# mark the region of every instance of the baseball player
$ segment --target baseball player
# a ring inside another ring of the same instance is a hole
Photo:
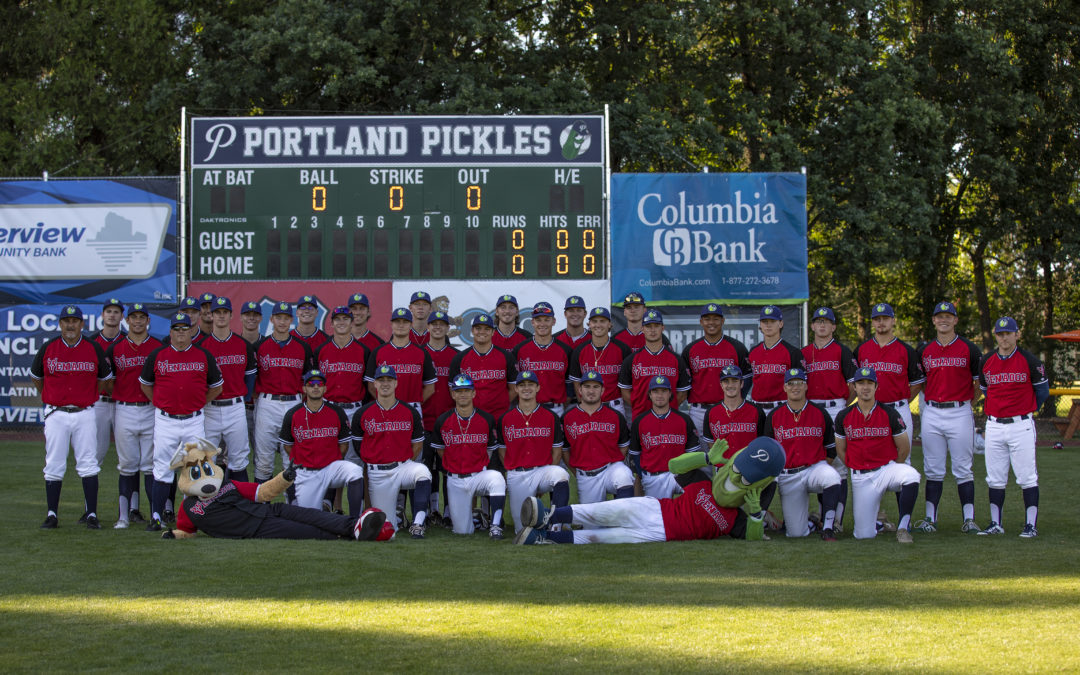
[[[411,336],[413,315],[409,309],[398,308],[393,311],[391,316],[392,336],[389,342],[382,344],[372,351],[367,363],[365,378],[368,389],[372,396],[376,395],[374,379],[378,366],[388,365],[394,368],[398,380],[396,397],[414,408],[418,413],[422,412],[422,402],[428,399],[434,391],[434,385],[437,379],[431,358],[422,347],[412,341]]]
[[[363,470],[359,465],[343,459],[351,438],[350,427],[344,411],[339,407],[324,400],[324,394],[327,390],[327,377],[318,369],[305,372],[303,379],[304,400],[286,413],[281,425],[280,440],[297,471],[295,483],[296,506],[320,509],[327,489],[345,488],[349,503],[350,516],[356,517],[361,515],[364,489]]]
[[[580,385],[584,371],[590,371],[600,374],[603,379],[602,401],[612,407],[625,416],[619,385],[619,377],[623,362],[632,354],[631,349],[621,342],[610,337],[611,322],[609,309],[597,306],[590,311],[589,322],[590,339],[577,347],[571,355],[569,376],[574,386],[574,397],[580,402]]]
[[[459,374],[467,375],[475,391],[474,406],[497,419],[510,408],[510,401],[516,394],[514,384],[516,373],[513,358],[509,353],[493,344],[494,322],[490,315],[480,314],[472,319],[472,328],[473,344],[471,348],[463,350],[456,355],[450,365],[448,376],[452,383]]]
[[[917,353],[909,344],[895,337],[894,332],[896,322],[893,309],[887,302],[874,305],[871,314],[873,337],[858,346],[854,355],[858,365],[874,369],[878,379],[877,400],[884,405],[891,405],[899,412],[904,422],[909,445],[913,439],[910,401],[917,396],[925,380]]]
[[[493,313],[496,323],[492,339],[492,344],[510,353],[517,345],[530,339],[533,334],[518,327],[520,312],[518,302],[514,296],[507,294],[499,297],[496,302],[496,306]]]
[[[199,328],[201,325],[201,300],[197,297],[187,296],[181,300],[178,311],[188,316],[194,331],[193,335],[192,342],[196,343],[201,340],[203,333]]]
[[[623,310],[626,327],[613,337],[629,347],[633,352],[637,352],[645,346],[646,339],[643,330],[643,320],[646,309],[646,305],[642,295],[635,292],[629,292],[623,299]]]
[[[268,481],[272,477],[276,455],[280,449],[279,432],[284,414],[300,401],[303,374],[314,367],[314,357],[307,343],[290,335],[290,327],[293,316],[291,306],[286,301],[274,304],[271,316],[271,334],[261,339],[255,348],[257,367],[255,394],[254,434],[255,438],[255,483]]]
[[[765,413],[758,407],[744,400],[742,393],[745,377],[742,370],[736,365],[728,365],[721,370],[720,383],[724,397],[722,401],[709,409],[706,415],[701,445],[701,450],[707,452],[717,440],[727,440],[727,450],[722,454],[726,460],[746,446],[754,439],[764,434]]]
[[[396,509],[398,492],[403,489],[412,491],[413,520],[408,530],[413,539],[424,539],[427,511],[431,489],[432,474],[420,460],[423,450],[424,432],[419,411],[397,398],[398,377],[393,366],[380,364],[374,371],[375,400],[367,404],[354,415],[352,423],[352,434],[355,451],[366,464],[370,505],[387,513],[393,513]]]
[[[147,527],[147,531],[161,531],[163,522],[173,521],[173,506],[170,496],[174,487],[174,472],[170,465],[177,447],[188,439],[205,437],[203,408],[221,393],[224,382],[214,358],[208,351],[192,343],[193,331],[190,319],[186,314],[178,312],[171,317],[169,343],[153,351],[146,359],[139,381],[144,394],[153,404],[156,410],[154,417],[154,459],[153,463],[154,483],[151,502],[153,515]]]
[[[580,403],[567,411],[563,417],[563,434],[565,443],[563,457],[566,465],[575,471],[579,503],[601,502],[609,492],[617,499],[632,497],[634,492],[634,476],[624,460],[630,442],[629,431],[624,417],[612,407],[604,404],[602,398],[605,387],[603,376],[595,370],[587,370],[581,374],[578,390]]]
[[[354,319],[352,334],[355,339],[365,345],[370,351],[374,351],[384,341],[381,337],[367,329],[367,324],[370,314],[370,308],[367,296],[362,293],[355,293],[348,298],[347,303]]]
[[[94,405],[95,416],[97,425],[96,455],[99,466],[103,464],[106,455],[108,451],[113,430],[113,419],[115,415],[115,407],[110,390],[112,380]],[[124,306],[117,298],[109,298],[103,307],[101,316],[102,322],[102,329],[92,336],[91,340],[97,343],[104,353],[113,345],[122,340],[126,334],[121,330],[121,323],[124,313]]]
[[[422,346],[426,344],[430,338],[428,327],[428,318],[431,312],[432,304],[430,296],[425,291],[417,291],[412,294],[410,299],[409,308],[412,313],[412,323],[410,335],[410,340],[415,344]]]
[[[1039,494],[1036,460],[1034,415],[1049,396],[1049,384],[1043,364],[1031,353],[1018,346],[1018,327],[1015,319],[1005,316],[994,323],[996,350],[984,356],[980,368],[980,385],[985,396],[984,409],[987,415],[985,438],[985,459],[990,508],[990,524],[979,535],[1004,535],[1002,513],[1010,465],[1021,490],[1025,507],[1025,525],[1019,536],[1023,538],[1036,538]]]
[[[781,337],[783,326],[783,317],[781,309],[774,305],[767,305],[761,309],[759,316],[759,328],[763,337],[763,341],[749,350],[748,359],[752,369],[752,385],[750,393],[750,400],[767,412],[774,408],[784,404],[786,397],[783,386],[784,373],[791,368],[801,368],[805,370],[805,364],[801,352]]]
[[[297,301],[296,308],[297,325],[289,332],[293,337],[307,344],[313,353],[329,340],[329,336],[315,323],[318,315],[318,307],[317,300],[312,295],[304,295]]]
[[[82,311],[74,305],[66,305],[59,313],[60,336],[47,341],[38,351],[31,367],[31,376],[46,410],[44,420],[46,458],[44,472],[47,503],[47,516],[40,528],[53,529],[58,527],[59,500],[70,446],[76,458],[76,470],[82,481],[85,506],[83,522],[88,529],[101,529],[96,513],[99,466],[96,455],[96,417],[93,407],[105,385],[112,376],[105,355],[97,343],[84,339],[82,332],[84,321]]]
[[[512,355],[517,371],[528,370],[536,376],[540,384],[540,389],[537,398],[540,404],[552,410],[558,418],[562,416],[567,398],[568,373],[571,354],[570,348],[563,343],[555,340],[552,334],[554,319],[553,309],[549,303],[539,302],[532,308],[532,320],[535,333],[531,340],[519,343],[513,350]]]
[[[786,404],[773,409],[766,418],[765,435],[776,439],[784,449],[786,458],[785,467],[777,478],[787,537],[805,537],[810,533],[808,499],[809,492],[822,495],[822,526],[821,536],[824,541],[836,541],[834,524],[841,479],[829,460],[835,456],[835,440],[832,419],[825,409],[807,400],[807,373],[800,368],[791,368],[785,374]]]
[[[142,523],[146,520],[138,509],[134,497],[138,492],[139,472],[143,473],[146,496],[151,497],[153,486],[153,452],[154,408],[142,390],[139,379],[147,357],[163,344],[148,334],[149,314],[144,304],[134,302],[127,310],[128,332],[126,338],[111,345],[106,354],[114,374],[113,397],[115,408],[114,424],[119,477],[119,516],[114,528],[123,529],[133,523]]]
[[[318,370],[324,375],[326,388],[324,396],[326,400],[343,410],[350,425],[354,413],[362,406],[367,390],[364,379],[370,352],[363,344],[353,339],[351,332],[354,317],[347,306],[337,306],[331,312],[332,338],[314,351],[314,359]]]
[[[645,339],[643,347],[626,358],[620,368],[619,383],[625,411],[630,419],[634,419],[649,409],[651,404],[648,390],[650,379],[658,375],[663,375],[675,384],[676,408],[684,401],[691,386],[689,372],[684,360],[662,341],[664,328],[662,315],[654,310],[648,310],[644,316],[642,329]]]
[[[205,411],[204,423],[206,434],[205,439],[218,448],[225,442],[225,457],[219,456],[218,461],[224,461],[228,472],[227,477],[233,481],[247,481],[247,467],[249,462],[250,450],[245,401],[251,397],[257,372],[257,363],[253,346],[231,330],[232,312],[231,300],[224,296],[217,296],[212,303],[213,329],[200,345],[212,354],[224,380],[222,394],[209,403]]]
[[[932,315],[937,339],[919,347],[918,355],[926,380],[923,391],[924,401],[920,409],[924,470],[926,478],[925,498],[926,518],[915,523],[914,529],[923,532],[935,532],[938,521],[938,505],[943,491],[946,454],[951,455],[952,467],[962,508],[963,532],[978,532],[979,528],[974,519],[974,482],[972,468],[974,445],[974,424],[972,404],[978,391],[981,351],[970,341],[958,335],[955,330],[958,320],[956,308],[951,302],[939,302]]]
[[[214,301],[216,297],[213,293],[205,292],[198,297],[200,311],[198,329],[199,329],[198,340],[200,342],[212,332],[213,325],[212,314]]]
[[[857,398],[854,405],[846,408],[837,416],[835,431],[836,453],[851,470],[854,529],[855,539],[875,538],[879,528],[876,517],[883,492],[896,492],[900,517],[896,531],[897,542],[913,543],[909,528],[911,514],[918,496],[920,474],[905,462],[911,450],[903,419],[895,406],[879,405],[877,399],[878,379],[874,368],[863,366],[857,369],[853,379]]]
[[[437,311],[429,315],[428,324],[429,340],[424,346],[432,360],[436,374],[436,380],[433,394],[423,403],[423,422],[425,433],[424,462],[433,475],[433,483],[428,520],[433,523],[442,523],[442,518],[438,511],[440,488],[445,482],[446,475],[440,459],[431,444],[434,434],[435,422],[441,415],[454,407],[454,402],[450,394],[449,381],[449,373],[450,365],[459,351],[449,343],[447,336],[450,329],[450,317],[442,311]]]
[[[645,497],[668,498],[674,493],[683,491],[668,468],[670,459],[699,448],[700,442],[689,416],[670,407],[673,395],[671,380],[662,374],[649,377],[648,394],[652,407],[635,418],[630,430],[630,445],[628,455],[631,468],[640,478]]]
[[[487,412],[474,406],[476,390],[468,375],[460,374],[452,377],[450,387],[455,407],[441,415],[436,422],[432,446],[439,454],[447,474],[447,508],[455,534],[472,534],[475,530],[472,512],[476,496],[488,496],[492,512],[492,524],[489,529],[489,537],[493,540],[503,539],[502,525],[506,491],[506,482],[501,473],[488,467],[493,453],[498,446],[495,419]]]
[[[567,324],[566,328],[555,333],[555,339],[567,345],[572,351],[590,337],[591,334],[584,325],[587,311],[584,299],[579,296],[569,296],[564,303],[564,317]]]
[[[254,347],[263,336],[260,330],[262,318],[262,310],[260,304],[252,301],[248,301],[243,304],[241,311],[241,325],[242,329],[240,336]]]
[[[541,387],[538,377],[532,371],[524,370],[518,372],[516,382],[518,397],[517,405],[506,412],[497,423],[497,436],[500,456],[506,469],[506,482],[509,493],[510,509],[516,533],[522,530],[520,515],[521,507],[526,498],[545,493],[551,493],[551,503],[556,506],[566,506],[569,502],[569,473],[559,465],[562,458],[562,425],[558,415],[539,403],[537,397]]]
[[[736,366],[744,373],[750,373],[747,348],[741,342],[723,334],[724,316],[721,307],[714,303],[708,303],[701,309],[699,322],[704,332],[703,336],[686,345],[681,355],[689,370],[691,387],[686,399],[689,405],[689,414],[699,435],[704,433],[706,412],[725,398],[725,394],[720,385],[721,374],[726,366]],[[745,380],[749,385],[749,376]]]

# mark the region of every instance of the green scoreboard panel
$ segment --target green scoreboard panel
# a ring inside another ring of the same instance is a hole
[[[190,278],[194,280],[467,279],[606,279],[608,247],[602,117],[196,118],[192,125]]]

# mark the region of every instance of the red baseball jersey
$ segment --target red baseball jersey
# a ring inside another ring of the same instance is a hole
[[[97,343],[101,348],[104,354],[106,353],[110,347],[122,341],[127,335],[125,331],[121,330],[116,336],[110,339],[103,335],[103,334],[100,330],[92,336],[91,340]]]
[[[569,465],[576,469],[590,471],[614,462],[623,461],[625,452],[629,445],[629,429],[622,415],[607,405],[602,405],[596,412],[588,413],[578,406],[573,407],[565,413],[562,419],[564,440],[569,454]]]
[[[875,404],[869,414],[864,414],[857,404],[844,409],[837,415],[835,431],[835,437],[846,439],[845,463],[850,469],[863,470],[877,468],[897,459],[897,448],[893,437],[907,433],[905,423],[897,410],[892,407]]]
[[[980,385],[985,395],[984,412],[994,417],[1011,417],[1034,413],[1037,409],[1034,386],[1044,384],[1047,380],[1044,367],[1041,361],[1031,353],[1021,348],[1016,348],[1008,357],[1001,357],[996,350],[983,357],[980,369]]]
[[[971,341],[957,335],[947,346],[935,340],[923,345],[918,351],[919,358],[925,377],[924,396],[927,401],[941,402],[962,401],[971,401],[973,397],[973,381],[979,379],[982,353]]]
[[[514,382],[517,374],[512,356],[504,350],[493,346],[485,354],[481,354],[473,347],[460,352],[452,359],[447,377],[452,381],[458,374],[465,373],[473,382],[476,393],[473,403],[476,408],[489,414],[494,418],[500,416],[509,409],[510,401],[507,384]]]
[[[193,535],[200,527],[211,536],[225,538],[243,538],[254,537],[263,520],[270,515],[269,504],[255,501],[258,487],[257,483],[235,482],[225,480],[217,494],[205,500],[189,496],[183,499],[176,515],[176,528]]]
[[[621,395],[619,389],[619,377],[623,362],[633,353],[631,349],[620,341],[610,339],[603,347],[597,348],[590,339],[580,346],[571,354],[570,369],[570,380],[574,382],[580,382],[582,373],[588,370],[595,370],[603,377],[604,389],[601,399],[605,402],[619,399]]]
[[[203,409],[206,404],[206,396],[209,389],[224,384],[221,374],[212,355],[203,348],[193,344],[181,351],[170,345],[161,346],[147,357],[140,379],[141,383],[153,386],[153,404],[157,408],[173,415],[187,415]]]
[[[366,347],[367,347],[369,351],[373,351],[386,342],[380,336],[370,331],[366,331],[363,335],[355,339]]]
[[[790,403],[773,409],[766,418],[764,434],[777,440],[784,449],[786,456],[785,468],[795,468],[813,464],[835,455],[835,439],[831,415],[814,403],[807,401],[802,409],[797,412],[790,407]]]
[[[422,347],[412,343],[399,347],[390,341],[379,346],[368,358],[365,378],[366,382],[374,382],[376,368],[387,364],[395,369],[398,383],[395,396],[400,400],[409,403],[421,403],[423,398],[423,387],[436,382],[436,375],[430,355]]]
[[[567,399],[567,385],[571,351],[566,345],[553,341],[547,345],[538,345],[535,340],[528,340],[517,345],[511,353],[517,372],[528,371],[536,374],[540,384],[537,400],[541,403],[564,404]]]
[[[426,431],[433,431],[435,422],[439,416],[455,406],[449,390],[449,375],[450,365],[459,351],[448,343],[444,347],[437,349],[432,347],[430,342],[423,347],[431,358],[436,375],[435,389],[432,396],[422,403],[423,416],[423,424]]]
[[[332,339],[322,345],[315,353],[314,358],[317,367],[326,377],[326,391],[324,395],[327,401],[338,403],[357,403],[364,400],[367,390],[364,377],[370,352],[363,344],[350,338],[344,347],[340,346]]]
[[[668,347],[664,347],[658,352],[652,352],[647,348],[643,348],[627,357],[621,367],[619,377],[619,389],[631,391],[632,419],[651,408],[651,402],[648,395],[650,378],[662,375],[674,383],[676,391],[689,391],[691,387],[690,375],[684,360]],[[675,391],[672,392],[672,401],[675,401]]]
[[[199,345],[212,354],[224,380],[223,390],[219,398],[224,399],[248,396],[246,377],[257,373],[258,367],[256,362],[254,348],[237,334],[231,333],[229,337],[222,340],[211,334]]]
[[[634,419],[630,432],[630,440],[629,453],[640,455],[640,466],[643,470],[655,473],[668,471],[668,461],[689,451],[699,450],[699,442],[693,422],[689,416],[676,410],[671,410],[661,415],[650,409]]]
[[[454,408],[442,414],[436,421],[431,446],[437,451],[442,450],[442,466],[448,474],[471,474],[484,470],[488,465],[491,454],[498,446],[495,419],[489,414],[482,410],[474,408],[473,413],[467,418],[460,417]]]
[[[423,333],[419,333],[414,329],[410,329],[409,339],[415,345],[423,347],[430,341],[430,333],[427,329]]]
[[[296,395],[302,392],[302,375],[313,367],[314,361],[312,353],[306,343],[290,336],[286,341],[279,343],[271,336],[266,336],[260,340],[255,349],[258,370],[254,392],[261,394],[288,395]]]
[[[532,413],[526,414],[516,406],[506,412],[499,420],[496,428],[498,445],[505,450],[505,460],[504,465],[507,470],[524,467],[529,468],[551,464],[553,449],[563,447],[562,425],[558,417],[551,410],[539,405]]]
[[[317,410],[311,410],[305,402],[297,405],[285,413],[279,436],[282,443],[288,451],[293,462],[299,466],[311,469],[321,469],[336,461],[341,460],[343,456],[339,444],[348,442],[351,435],[346,415],[342,409],[325,401]]]
[[[424,432],[419,413],[411,406],[398,399],[390,409],[384,409],[376,400],[367,404],[354,414],[352,422],[352,436],[355,450],[363,461],[369,464],[386,464],[408,460],[414,457],[412,444],[424,441]]]
[[[847,347],[835,340],[831,340],[823,347],[818,347],[812,342],[801,350],[807,375],[807,398],[814,400],[828,400],[843,399],[847,401],[849,394],[848,380],[853,377],[857,366],[853,354]]]
[[[728,448],[722,456],[729,458],[736,452],[746,447],[750,442],[764,433],[765,413],[759,408],[745,401],[732,411],[722,402],[710,408],[706,415],[703,433],[703,441],[708,449],[716,440],[723,439],[728,441]]]
[[[786,394],[783,387],[785,371],[794,367],[805,368],[804,360],[801,352],[789,343],[782,339],[771,347],[767,347],[763,341],[749,350],[748,359],[751,365],[753,383],[750,396],[756,402],[773,402],[786,400]]]
[[[672,499],[659,499],[667,541],[685,541],[701,539],[712,539],[729,534],[734,526],[739,510],[721,507],[713,499],[711,481],[698,481],[685,487],[683,493]]]
[[[533,336],[531,332],[518,328],[509,334],[504,334],[497,328],[493,331],[492,340],[493,345],[509,352],[522,343],[531,340]]]
[[[571,352],[591,337],[591,334],[586,328],[582,333],[576,337],[571,336],[566,329],[562,329],[554,334],[554,339],[564,344],[570,348]]]
[[[92,406],[98,399],[98,381],[108,381],[112,376],[105,354],[98,344],[82,337],[73,345],[69,345],[59,336],[49,340],[39,349],[31,366],[31,378],[43,382],[42,404],[56,406],[74,406],[84,408]]]
[[[313,353],[330,339],[329,335],[321,329],[316,328],[314,332],[308,335],[304,335],[299,332],[298,328],[294,328],[290,330],[290,335],[298,340],[302,341],[307,344]]]
[[[159,340],[148,335],[141,343],[136,344],[129,338],[112,344],[107,353],[107,357],[110,364],[115,378],[112,396],[114,400],[127,403],[148,401],[140,386],[139,378],[147,358],[152,352],[163,345]]]
[[[633,333],[628,329],[624,329],[613,336],[617,340],[621,342],[631,349],[632,352],[637,352],[644,348],[646,343],[644,332]],[[670,340],[666,335],[662,335],[662,341],[665,346],[670,346]]]
[[[885,403],[906,402],[910,400],[910,387],[925,381],[917,353],[911,346],[897,338],[893,338],[890,342],[883,346],[873,339],[867,340],[856,349],[855,357],[859,367],[872,367],[876,372],[878,383],[876,400]]]
[[[682,352],[682,357],[690,372],[692,386],[687,398],[687,403],[709,405],[722,401],[724,397],[720,384],[720,375],[723,368],[729,365],[737,365],[748,378],[751,371],[746,347],[739,341],[723,335],[716,343],[709,343],[705,337],[698,338],[686,346]]]

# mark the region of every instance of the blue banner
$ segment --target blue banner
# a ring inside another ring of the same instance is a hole
[[[617,296],[633,291],[639,291],[649,304],[682,304],[689,302],[798,301],[808,299],[806,195],[806,176],[793,173],[761,174],[613,174],[612,180],[611,219],[612,287]]]

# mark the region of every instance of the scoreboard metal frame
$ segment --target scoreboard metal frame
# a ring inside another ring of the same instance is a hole
[[[190,262],[180,268],[193,281],[333,280],[337,279],[566,280],[608,279],[610,275],[608,138],[605,115],[573,116],[192,117],[187,171],[181,183],[188,190],[190,233]]]

